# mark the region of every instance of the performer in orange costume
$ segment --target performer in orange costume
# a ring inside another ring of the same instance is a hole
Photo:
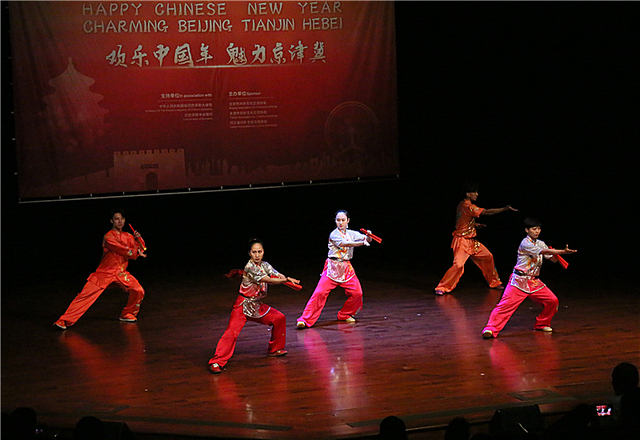
[[[129,294],[128,302],[122,311],[119,320],[125,322],[136,322],[140,306],[144,296],[144,290],[136,278],[126,271],[129,259],[137,259],[138,256],[147,257],[143,250],[145,244],[137,231],[134,235],[121,231],[125,224],[124,211],[120,209],[112,211],[111,222],[113,227],[103,238],[103,254],[99,266],[95,272],[89,276],[83,289],[74,299],[66,311],[53,325],[64,330],[76,323],[78,319],[82,316],[104,291],[108,287],[113,283]]]
[[[464,272],[464,265],[469,257],[481,270],[490,287],[502,290],[503,287],[495,267],[493,256],[489,250],[476,239],[478,229],[485,225],[476,223],[476,219],[481,215],[493,215],[507,211],[518,211],[509,205],[502,208],[486,209],[474,205],[478,197],[478,191],[476,187],[470,186],[467,190],[465,198],[460,202],[457,208],[456,224],[451,247],[453,249],[454,259],[452,267],[447,271],[435,290],[435,295],[443,295],[452,291],[456,286]]]

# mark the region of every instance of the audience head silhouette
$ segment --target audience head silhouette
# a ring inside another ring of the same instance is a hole
[[[627,362],[622,362],[615,367],[612,372],[612,384],[615,394],[619,396],[624,394],[638,387],[639,381],[639,373],[636,366]]]
[[[395,416],[389,416],[381,421],[380,426],[380,430],[378,438],[388,440],[407,440],[406,427],[404,421],[399,418]]]
[[[95,417],[91,416],[85,416],[80,419],[76,424],[73,436],[73,440],[99,440],[103,438],[103,422],[99,419]]]

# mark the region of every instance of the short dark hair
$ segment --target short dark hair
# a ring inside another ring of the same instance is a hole
[[[118,208],[116,208],[112,209],[110,218],[111,218],[112,220],[116,213],[119,213],[123,216],[121,217],[126,217],[126,215],[125,210],[121,207]]]
[[[249,251],[250,251],[253,245],[257,243],[262,245],[263,247],[263,243],[261,239],[256,237],[252,238],[251,238],[248,243]]]
[[[340,213],[344,213],[348,219],[350,219],[350,215],[347,210],[343,209],[339,209],[341,210],[336,211],[335,216],[338,217],[336,216]]]
[[[538,219],[534,218],[526,218],[523,223],[524,223],[524,227],[527,229],[534,227],[540,227],[543,225],[542,224]]]
[[[468,182],[470,183],[466,183],[464,187],[464,193],[465,195],[468,193],[478,192],[479,191],[479,187],[477,183],[473,182]]]

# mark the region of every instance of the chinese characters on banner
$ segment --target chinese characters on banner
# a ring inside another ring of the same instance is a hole
[[[231,1],[225,2],[58,2],[9,2],[11,31],[20,197],[25,199],[94,194],[221,187],[393,175],[398,174],[395,39],[393,2],[367,1],[328,2],[304,1],[262,2]]]

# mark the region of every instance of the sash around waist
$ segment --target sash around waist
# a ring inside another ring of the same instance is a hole
[[[537,279],[538,277],[539,276],[531,275],[530,275],[520,270],[514,268],[513,273],[519,276],[527,277],[533,279]]]

